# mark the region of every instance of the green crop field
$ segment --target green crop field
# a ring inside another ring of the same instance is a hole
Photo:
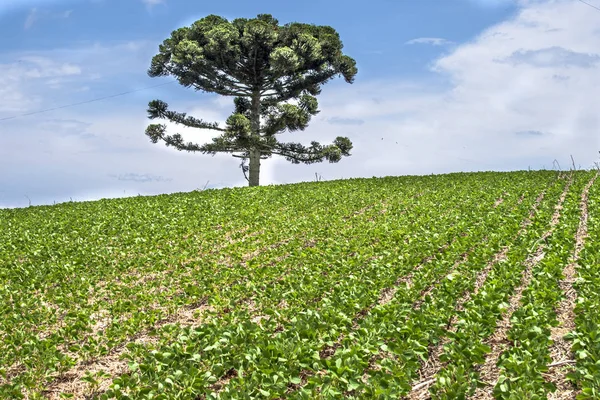
[[[594,184],[596,172],[541,172],[465,173],[443,175],[357,179],[278,186],[229,189],[0,210],[0,399],[116,398],[121,399],[386,399],[390,398],[433,399],[599,399],[600,389],[600,180]]]

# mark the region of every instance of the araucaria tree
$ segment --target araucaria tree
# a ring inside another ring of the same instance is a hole
[[[336,76],[343,76],[346,82],[352,83],[357,72],[355,60],[341,52],[343,46],[338,33],[331,27],[300,23],[281,25],[271,15],[261,14],[253,19],[239,18],[231,21],[215,15],[210,15],[197,21],[190,26],[175,30],[159,47],[159,53],[153,57],[148,73],[151,77],[174,76],[181,85],[200,91],[233,97],[234,111],[223,126],[168,109],[168,104],[159,100],[150,101],[148,111],[150,119],[164,119],[189,127],[219,131],[219,136],[204,144],[185,142],[180,134],[167,134],[165,124],[150,124],[145,132],[154,144],[161,140],[181,151],[200,152],[205,154],[228,153],[242,159],[242,168],[250,186],[259,186],[260,162],[274,155],[279,155],[293,163],[339,162],[343,156],[349,156],[353,145],[347,137],[337,137],[332,144],[324,145],[314,141],[308,146],[293,142],[281,143],[276,136],[286,131],[304,130],[312,117],[319,112],[316,97],[321,91],[321,86]]]

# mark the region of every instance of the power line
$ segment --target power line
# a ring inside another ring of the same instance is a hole
[[[171,81],[164,83],[160,84],[137,89],[116,94],[102,97],[80,102],[65,105],[31,112],[4,118],[0,118],[0,122],[26,116],[34,115],[47,112],[61,109],[68,108],[79,105],[87,104],[100,101],[125,95],[137,92],[171,84],[177,81]]]
[[[600,11],[600,7],[598,7],[589,3],[585,2],[587,1],[581,0],[577,0],[580,1],[582,3],[587,5],[599,11]]]

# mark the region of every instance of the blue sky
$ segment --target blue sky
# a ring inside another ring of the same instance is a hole
[[[292,165],[275,158],[264,163],[262,183],[290,183],[314,179],[315,172],[327,179],[373,176],[552,167],[555,158],[565,168],[572,154],[583,167],[590,167],[598,158],[597,112],[594,105],[600,78],[598,67],[600,13],[574,0],[402,0],[281,2],[275,0],[200,2],[169,0],[0,0],[0,206],[11,207],[75,200],[193,190],[206,184],[210,187],[245,185],[237,161],[228,155],[214,157],[184,153],[149,143],[143,132],[148,122],[145,111],[148,101],[157,98],[167,101],[173,108],[208,120],[223,121],[231,111],[231,100],[194,92],[172,84],[92,103],[1,121],[10,117],[168,82],[168,78],[148,78],[146,71],[159,43],[173,30],[212,13],[231,18],[270,13],[282,23],[297,21],[333,26],[340,34],[347,53],[357,60],[359,72],[353,85],[338,81],[325,85],[320,101],[321,114],[293,140],[326,142],[338,135],[350,136],[355,145],[353,156],[336,164]],[[178,129],[188,138],[202,142],[210,140],[206,134]]]
[[[190,23],[209,14],[221,15],[231,19],[238,17],[253,17],[260,13],[272,13],[281,23],[300,21],[333,26],[340,33],[347,53],[358,59],[360,79],[411,77],[420,77],[428,72],[424,67],[454,44],[468,41],[486,27],[500,21],[516,11],[516,3],[505,0],[395,0],[330,2],[324,3],[319,0],[296,2],[269,1],[243,2],[236,0],[213,2],[192,2],[185,0],[44,0],[9,0],[0,5],[2,24],[0,28],[0,49],[2,54],[49,51],[98,45],[112,45],[124,42],[146,42],[149,51],[138,59],[144,67],[157,46],[172,30]],[[144,68],[125,72],[119,77],[112,77],[110,86],[100,81],[94,89],[94,94],[112,93],[121,89],[155,82],[147,78]],[[407,46],[406,42],[421,38],[444,38],[443,45],[430,45],[426,42]]]

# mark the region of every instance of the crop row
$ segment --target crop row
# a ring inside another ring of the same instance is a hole
[[[368,304],[347,321],[352,323],[345,326],[339,331],[337,339],[332,338],[324,347],[320,344],[315,347],[315,343],[305,343],[301,346],[296,346],[295,350],[299,353],[306,352],[307,356],[318,351],[320,363],[314,363],[302,371],[306,376],[312,369],[313,373],[325,370],[332,370],[327,366],[330,362],[328,354],[343,345],[343,339],[360,327],[364,315],[374,312],[373,302],[381,299],[381,294],[379,298],[371,299]],[[397,281],[404,282],[415,281],[420,283],[429,280],[435,279],[436,273],[437,259],[451,260],[460,256],[465,250],[467,243],[465,237],[459,235],[459,239],[453,241],[442,253],[419,265],[409,275],[391,276],[396,278],[396,285],[401,284]],[[246,382],[240,379],[232,378],[227,386],[225,393],[249,393],[256,387],[271,392],[274,397],[285,393],[289,396],[291,387],[287,386],[282,394],[283,387],[278,392],[276,388],[271,388],[263,383],[249,382],[246,376]],[[264,360],[266,365],[260,368],[255,375],[259,375],[261,370],[273,368],[277,368],[282,377],[288,376],[297,378],[301,371],[300,365],[286,365],[284,369],[279,363],[274,364],[272,360]],[[472,240],[490,228],[489,220],[482,220],[483,224],[477,224],[470,235]],[[328,307],[333,309],[329,312],[333,314],[337,312],[336,307]],[[288,338],[290,345],[294,344],[295,338]],[[388,285],[383,288],[384,292],[393,282],[388,281]],[[356,289],[358,297],[362,297],[359,288]],[[333,327],[328,325],[329,332]],[[442,263],[443,268],[448,266]],[[225,394],[221,396],[227,398]]]
[[[163,251],[160,239],[155,250],[147,249],[145,245],[156,236],[165,237],[165,235],[155,235],[153,228],[146,232],[137,231],[137,236],[135,241],[128,240],[128,233],[134,235],[136,224],[128,230],[127,221],[133,221],[126,213],[122,212],[123,204],[109,212],[101,208],[98,214],[106,219],[94,222],[100,225],[101,229],[76,213],[68,219],[60,220],[56,224],[38,225],[41,229],[34,231],[38,238],[37,242],[31,238],[31,242],[43,248],[49,245],[45,234],[51,225],[53,234],[70,233],[74,220],[83,225],[78,229],[82,231],[86,224],[90,224],[86,232],[91,236],[90,232],[97,233],[93,238],[101,245],[105,242],[116,225],[123,227],[119,232],[118,240],[124,242],[116,251],[121,254],[127,252],[131,254],[128,258],[133,263],[124,263],[122,258],[118,263],[97,263],[97,259],[111,256],[115,248],[110,246],[102,249],[110,251],[108,255],[97,252],[90,252],[94,255],[100,253],[97,257],[90,257],[86,260],[95,267],[90,269],[88,265],[77,268],[77,263],[71,263],[74,273],[70,275],[61,268],[53,268],[55,253],[44,263],[28,263],[28,267],[39,276],[44,276],[44,266],[52,271],[46,278],[52,283],[43,289],[50,299],[46,300],[38,289],[33,296],[27,293],[27,289],[20,285],[14,274],[5,278],[13,287],[5,287],[11,296],[4,297],[8,300],[4,305],[12,312],[2,322],[6,328],[7,334],[3,343],[7,351],[2,352],[4,365],[10,365],[11,357],[21,362],[16,371],[20,372],[24,364],[42,371],[47,374],[56,369],[67,368],[72,362],[58,346],[67,347],[74,347],[71,343],[76,342],[82,332],[88,331],[96,316],[104,312],[104,318],[113,323],[102,334],[103,343],[94,343],[94,338],[87,338],[86,342],[80,345],[79,352],[93,355],[114,346],[120,340],[137,331],[142,323],[152,324],[166,314],[160,305],[149,312],[144,312],[144,301],[156,303],[157,297],[170,300],[166,303],[171,308],[198,300],[190,290],[197,290],[196,278],[186,284],[182,279],[178,280],[177,290],[180,295],[174,297],[172,292],[162,293],[162,296],[157,296],[149,285],[142,286],[139,282],[128,280],[131,276],[144,275],[142,283],[147,283],[147,276],[152,272],[160,276],[165,275],[161,267],[167,266],[174,259],[173,255],[184,259],[179,264],[188,265],[188,255],[191,249],[178,247],[176,238],[182,233],[181,227],[171,221],[162,228],[172,235],[171,240],[165,240],[171,248],[169,252]],[[385,192],[380,190],[370,196],[365,192],[348,202],[351,207],[339,207],[343,196],[314,196],[315,193],[301,193],[290,208],[305,213],[303,218],[295,218],[296,224],[284,224],[295,233],[299,230],[310,231],[310,227],[320,227],[325,237],[333,232],[327,229],[337,227],[331,223],[341,213],[353,215],[358,212],[353,207],[355,202],[362,207],[365,198],[376,203],[378,201],[377,196]],[[186,273],[201,274],[203,283],[207,283],[205,276],[216,277],[214,282],[223,285],[223,277],[210,272],[221,265],[205,256],[200,258],[203,269],[184,268]],[[145,208],[150,216],[146,216],[151,222],[150,227],[159,226],[161,212],[164,205],[159,203],[154,205],[161,211],[153,210],[149,200],[147,204],[132,203],[129,211],[133,213]],[[22,236],[28,237],[31,228],[24,217],[20,225],[12,224],[10,220],[5,221],[8,228],[5,232],[8,238],[18,242]],[[306,210],[318,203],[325,206],[336,204],[327,215],[330,221],[325,227],[314,224],[324,212],[315,207],[312,220]],[[197,205],[191,201],[174,207],[179,211],[170,216],[177,222],[177,214],[185,214],[185,206],[193,211],[197,210]],[[103,301],[90,304],[89,296],[102,288]],[[249,243],[241,241],[232,245],[228,242],[226,248],[230,250],[238,243],[239,251],[247,251]],[[124,268],[123,264],[130,269],[120,276],[111,280],[109,276],[114,275],[114,265],[120,270]],[[268,224],[273,232],[280,235],[288,231],[280,229],[273,221]],[[47,325],[56,324],[56,319],[60,319],[60,328],[48,333]],[[43,380],[34,374],[23,376],[31,382]],[[122,315],[133,309],[137,311],[127,320],[122,319]],[[237,236],[235,240],[243,239],[243,230],[225,238],[231,240],[231,236]],[[172,280],[165,282],[158,282],[159,289],[171,286]],[[44,314],[34,307],[46,304],[42,311],[55,312],[51,315]],[[210,240],[211,229],[204,229],[209,235],[207,242],[215,246],[215,240]],[[64,246],[68,239],[51,243],[56,246]],[[67,252],[62,248],[56,253],[64,259]],[[265,217],[258,219],[255,230],[265,222]],[[393,181],[389,189],[396,189],[405,185],[395,185]],[[279,205],[276,200],[269,203],[276,209]],[[194,232],[187,232],[186,236],[199,236]],[[168,229],[177,227],[178,235]],[[80,214],[92,214],[87,210],[83,209]],[[187,221],[194,227],[195,219]],[[210,222],[223,224],[221,219]],[[9,248],[11,243],[8,239],[5,248]],[[419,185],[412,185],[411,189],[418,189]],[[34,255],[40,251],[29,249]],[[67,276],[58,277],[57,273],[63,273]],[[11,269],[1,271],[8,275]],[[58,310],[63,311],[61,316],[56,315]],[[13,386],[21,384],[18,378]],[[63,293],[69,294],[67,302]],[[263,211],[268,213],[269,209],[265,207]],[[136,273],[132,274],[131,269],[136,269]],[[21,257],[18,253],[16,257],[18,261]],[[99,270],[104,270],[104,273],[98,274]],[[279,217],[281,222],[287,219]],[[90,276],[87,271],[95,273]],[[274,235],[263,235],[268,238]],[[80,257],[86,254],[75,254]],[[149,266],[145,271],[140,269]],[[107,220],[113,220],[111,225]],[[87,237],[81,232],[81,237]],[[172,309],[166,309],[168,314]],[[215,237],[219,238],[219,231]],[[183,268],[176,268],[178,272]],[[141,234],[151,235],[146,237]],[[33,276],[32,281],[37,281]],[[138,251],[134,250],[138,245]],[[92,242],[88,237],[88,242]]]
[[[566,181],[549,172],[493,173],[355,180],[289,186],[213,191],[0,211],[0,398],[55,398],[69,393],[78,398],[91,394],[105,398],[248,398],[366,396],[406,394],[420,373],[428,352],[445,337],[448,324],[461,300],[487,272],[482,269],[500,249],[509,246],[515,263],[534,238],[512,240],[539,193],[547,191],[531,230],[541,230],[551,204],[559,195]],[[498,280],[495,266],[489,277]],[[520,277],[517,266],[510,271]],[[582,186],[578,177],[573,187]]]
[[[483,210],[491,210],[502,190],[485,192],[489,200],[485,201],[481,195],[470,197],[465,194],[476,192],[474,187],[465,186],[458,195],[466,196],[470,201],[448,198],[443,200],[458,205],[446,220],[458,223],[454,229],[445,229],[444,222],[439,216],[420,213],[396,215],[389,211],[385,215],[389,222],[401,224],[403,218],[414,223],[401,230],[404,238],[390,233],[390,224],[378,223],[369,234],[379,238],[382,256],[379,260],[363,265],[364,259],[346,263],[329,263],[324,254],[319,254],[318,274],[305,275],[307,287],[318,285],[329,292],[313,307],[310,301],[304,301],[304,310],[290,314],[282,310],[263,310],[268,318],[263,319],[260,324],[252,322],[248,310],[234,310],[218,320],[195,328],[172,328],[172,332],[163,342],[150,346],[132,346],[134,372],[115,379],[113,389],[106,396],[165,396],[169,393],[203,393],[210,397],[218,391],[220,398],[242,394],[275,397],[285,391],[298,380],[302,370],[319,360],[312,360],[324,347],[336,341],[339,336],[350,329],[355,315],[378,299],[381,291],[406,273],[426,255],[431,254],[454,237],[476,226]],[[402,248],[401,256],[390,250],[409,239],[409,243]],[[337,268],[341,268],[336,280],[325,279]],[[271,304],[281,299],[276,292],[270,292]],[[457,248],[454,258],[465,250],[465,244],[461,242],[462,248]],[[333,254],[333,262],[348,249],[341,249],[341,254]],[[162,363],[167,363],[168,367],[156,369]],[[438,233],[431,230],[440,226]],[[430,203],[423,209],[432,209]],[[311,300],[303,295],[300,299]],[[323,270],[328,273],[323,279]],[[174,371],[183,371],[175,376]],[[378,236],[376,228],[382,230]],[[238,375],[231,378],[233,371]],[[259,303],[270,301],[266,298]]]
[[[8,318],[2,322],[10,326],[11,336],[5,338],[2,345],[11,346],[9,351],[3,353],[3,357],[11,357],[30,367],[29,371],[36,372],[36,369],[46,374],[60,368],[67,369],[74,362],[65,357],[65,352],[60,346],[68,340],[67,346],[77,353],[102,354],[122,340],[139,330],[140,326],[152,324],[166,315],[170,310],[163,311],[158,303],[155,309],[156,313],[144,312],[144,304],[155,303],[160,299],[171,307],[199,301],[189,289],[196,289],[198,280],[208,286],[211,282],[205,278],[215,277],[213,284],[223,284],[223,276],[213,272],[219,271],[219,259],[221,255],[217,253],[212,256],[205,256],[193,264],[194,269],[174,268],[180,277],[176,289],[168,286],[172,279],[162,282],[145,281],[139,282],[123,283],[118,280],[109,280],[103,288],[106,296],[102,301],[94,303],[86,309],[90,302],[87,298],[91,290],[96,289],[105,280],[99,279],[91,283],[92,278],[86,276],[84,268],[77,270],[76,279],[68,278],[66,283],[58,287],[61,290],[79,294],[79,302],[57,305],[58,310],[67,310],[70,305],[72,310],[64,316],[61,327],[48,335],[40,337],[38,333],[40,327],[35,318],[29,322],[30,330],[20,329],[17,322]],[[145,252],[142,244],[140,253],[143,264],[153,266],[159,276],[163,276],[161,267],[168,266],[170,262],[186,263],[187,251],[168,254],[161,250]],[[101,311],[107,311],[112,323],[98,335],[103,342],[97,344],[89,337],[85,342],[74,345],[84,332],[88,331],[93,320],[90,316]],[[14,393],[21,384],[31,385],[35,382],[41,380],[37,374],[24,374],[22,379],[14,379],[11,383]],[[27,319],[36,314],[22,307],[12,310],[16,318]],[[158,287],[166,287],[172,290],[157,294],[150,290],[152,283],[158,283]],[[305,218],[297,218],[297,222],[301,228],[310,226]],[[248,243],[238,242],[237,251],[247,251]],[[181,278],[181,272],[193,272],[187,282]],[[111,264],[101,264],[96,267],[110,271]],[[129,319],[125,320],[119,317],[133,310]],[[141,235],[138,243],[143,244],[149,239]],[[357,211],[351,208],[343,210],[345,214]],[[307,194],[304,198],[310,203],[315,203]],[[174,255],[181,256],[184,260],[174,260]],[[175,290],[182,291],[180,296],[173,295]],[[54,300],[61,299],[54,290]],[[336,219],[336,213],[331,213],[332,221]],[[98,235],[97,240],[101,243],[103,236]],[[289,224],[292,228],[298,229],[298,225]],[[8,363],[12,360],[4,358],[4,363]],[[16,304],[13,298],[10,306]],[[279,229],[273,233],[282,233]],[[201,281],[196,274],[201,274]],[[40,298],[33,298],[39,303]],[[117,218],[115,222],[123,222]],[[163,260],[167,255],[167,263]],[[228,271],[225,267],[220,271]],[[15,290],[15,295],[21,294]],[[151,267],[146,273],[152,271]]]
[[[510,316],[511,326],[506,335],[510,345],[500,356],[498,361],[499,375],[493,390],[495,398],[545,398],[549,392],[556,390],[556,386],[547,381],[546,375],[552,362],[550,351],[552,327],[559,324],[556,314],[556,309],[562,296],[560,283],[563,278],[563,270],[571,261],[575,248],[576,235],[579,225],[579,221],[581,196],[590,177],[583,174],[577,174],[561,209],[560,222],[545,244],[544,257],[533,267],[529,286],[523,290],[519,308]]]
[[[527,229],[516,238],[506,253],[505,258],[495,264],[476,294],[465,303],[455,318],[456,329],[447,331],[448,340],[440,357],[443,366],[438,372],[431,390],[434,398],[452,399],[461,398],[474,391],[480,379],[477,367],[484,363],[487,355],[491,350],[487,340],[496,332],[496,325],[511,306],[511,297],[526,276],[528,270],[536,260],[531,256],[539,239],[548,228],[555,206],[559,201],[560,196],[567,188],[567,183],[563,180],[560,184],[554,185],[548,189],[544,199]]]
[[[588,202],[589,214],[587,220],[588,238],[577,266],[578,277],[573,284],[577,294],[575,313],[575,330],[567,336],[572,345],[571,349],[575,360],[575,369],[568,375],[580,390],[577,399],[595,399],[600,397],[600,312],[600,298],[598,289],[600,285],[600,242],[596,239],[600,237],[600,205],[599,201],[600,191],[599,185],[595,184],[590,188]]]
[[[277,294],[280,284],[272,289],[264,288],[269,295],[257,304],[272,303],[280,301],[281,295],[285,295],[286,301],[291,298],[290,294],[295,295],[298,304],[302,307],[306,307],[304,299],[310,299],[311,294],[321,297],[328,291],[337,284],[338,291],[343,287],[339,281],[340,277],[351,274],[353,269],[364,272],[374,267],[369,265],[355,268],[366,261],[368,254],[376,254],[376,252],[369,252],[377,249],[364,249],[360,257],[353,257],[344,263],[344,255],[350,250],[338,245],[333,254],[330,260],[327,254],[320,253],[310,268],[314,268],[314,271],[306,271],[301,268],[296,271],[296,275],[302,277],[306,284],[283,287],[288,293]],[[272,325],[274,330],[278,328],[278,320],[285,320],[288,315],[292,315],[297,312],[296,308],[287,306],[284,310],[264,310],[271,318],[262,322],[263,326],[267,324]],[[221,319],[218,324],[225,325],[220,329],[208,326],[202,327],[214,336],[224,329],[228,329],[228,321]],[[227,315],[232,319],[249,320],[249,315],[243,310],[240,316],[235,315],[238,310],[234,310]],[[386,235],[380,235],[381,240],[377,243],[377,247],[383,246],[382,240],[396,239],[392,236]],[[319,302],[326,302],[331,298],[335,298],[334,293],[330,293]],[[393,211],[389,211],[384,217],[388,218],[398,218]],[[242,339],[241,344],[257,342],[256,338],[249,340]],[[202,358],[214,369],[217,363],[211,363],[207,357]],[[287,331],[293,332],[298,331],[299,326]],[[261,328],[257,325],[254,325],[257,331]],[[324,270],[328,274],[321,274]],[[355,283],[353,278],[350,283]],[[208,341],[214,340],[209,337]],[[377,224],[383,226],[386,224]]]
[[[328,373],[317,375],[308,380],[306,387],[294,397],[301,398],[316,398],[344,394],[349,397],[393,398],[410,391],[410,384],[420,366],[420,362],[427,352],[428,344],[438,339],[445,321],[453,314],[458,296],[469,288],[480,269],[500,245],[507,244],[518,228],[518,224],[510,224],[515,219],[523,219],[537,195],[534,191],[528,193],[523,202],[518,205],[516,197],[507,199],[493,212],[486,214],[487,220],[484,225],[471,225],[467,236],[458,238],[462,243],[451,257],[433,260],[427,268],[418,269],[408,285],[401,285],[390,300],[374,308],[350,335],[346,336],[340,347],[332,357],[324,362],[320,368]],[[510,227],[499,232],[494,229],[500,226]]]

